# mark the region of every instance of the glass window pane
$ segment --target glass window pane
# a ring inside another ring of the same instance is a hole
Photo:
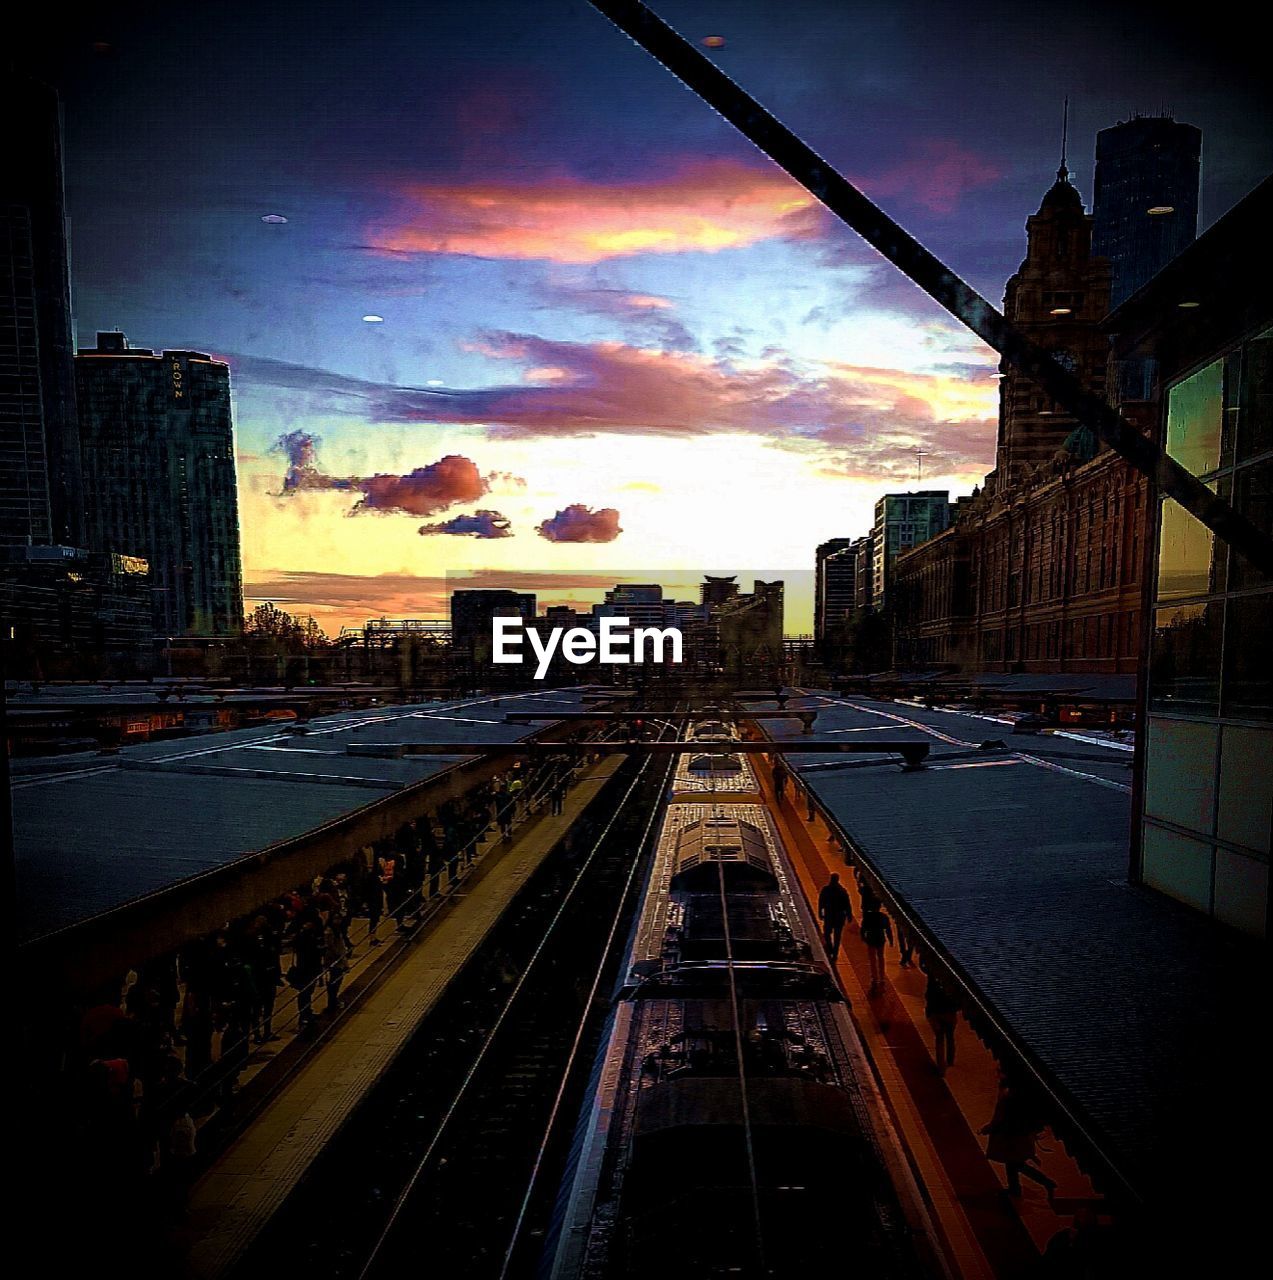
[[[1162,608],[1155,612],[1150,671],[1150,706],[1157,711],[1175,710],[1214,715],[1218,713],[1223,606],[1220,602]]]
[[[1160,601],[1218,593],[1224,590],[1224,555],[1215,556],[1215,535],[1176,502],[1170,499],[1163,502],[1160,535],[1160,548],[1157,593]]]
[[[1209,911],[1211,906],[1212,846],[1177,833],[1162,829],[1147,822],[1143,829],[1143,872],[1145,883],[1203,911]]]
[[[1238,421],[1242,363],[1242,351],[1241,347],[1229,353],[1224,360],[1224,395],[1220,452],[1220,465],[1229,466],[1233,464],[1235,448],[1235,439]]]
[[[1238,461],[1243,460],[1273,449],[1273,328],[1246,344],[1243,355],[1243,364],[1240,419],[1238,434]]]
[[[1273,534],[1273,462],[1266,462],[1236,471],[1233,477],[1234,506],[1264,532]],[[1244,557],[1234,551],[1230,553],[1229,590],[1258,586],[1269,581],[1268,575],[1262,574]]]
[[[1219,467],[1224,397],[1224,361],[1218,360],[1170,389],[1168,402],[1167,453],[1196,475],[1208,474]]]
[[[1217,749],[1220,741],[1220,730],[1216,723],[1151,716],[1149,720],[1145,781],[1145,811],[1147,815],[1208,836],[1213,834],[1215,820],[1216,768]]]
[[[1270,665],[1270,653],[1273,648],[1273,591],[1257,595],[1230,599],[1228,605],[1226,652],[1224,670],[1224,714],[1246,718],[1273,719],[1273,669]]]

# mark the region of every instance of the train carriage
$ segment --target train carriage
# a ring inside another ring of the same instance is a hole
[[[772,816],[762,803],[749,759],[732,757],[742,768],[695,769],[693,753],[686,753],[674,774],[612,1022],[558,1211],[548,1270],[558,1280],[615,1280],[636,1276],[807,1276],[814,1267],[851,1263],[855,1276],[908,1277],[948,1274],[932,1222],[794,875]],[[690,740],[719,741],[732,733],[719,721],[690,727]]]

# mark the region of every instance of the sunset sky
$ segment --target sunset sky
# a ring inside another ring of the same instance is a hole
[[[247,595],[315,616],[328,632],[373,616],[441,616],[445,574],[468,570],[564,571],[582,583],[665,569],[809,570],[818,541],[865,532],[879,494],[914,486],[917,445],[925,449],[923,485],[967,492],[994,457],[994,358],[586,4],[575,0],[135,6],[64,23],[50,70],[64,93],[75,306],[80,341],[117,326],[138,346],[210,350],[233,367]],[[1062,96],[1072,96],[1070,165],[1088,201],[1095,130],[1164,107],[1204,130],[1203,226],[1214,220],[1273,167],[1261,78],[1242,55],[1144,5],[660,1],[653,7],[691,39],[726,38],[710,56],[996,303],[1024,250],[1024,224],[1057,169]]]

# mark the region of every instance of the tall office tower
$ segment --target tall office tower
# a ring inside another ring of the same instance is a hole
[[[1196,238],[1202,131],[1166,116],[1134,117],[1097,133],[1093,210],[1092,253],[1108,259],[1112,265],[1111,310],[1137,291]]]
[[[814,640],[819,643],[823,641],[828,626],[833,626],[841,620],[845,611],[854,608],[853,594],[856,562],[852,554],[829,569],[828,560],[852,546],[853,538],[841,537],[830,539],[817,547],[815,553],[814,610]],[[844,598],[844,584],[847,571],[848,596]]]
[[[156,631],[165,637],[237,635],[242,629],[243,605],[236,475],[228,366],[201,353],[183,350],[158,352],[129,347],[123,333],[98,333],[97,347],[80,351],[75,360],[89,544],[95,549],[130,548],[150,561]]]
[[[6,144],[0,171],[0,364],[0,546],[82,546],[82,488],[76,418],[72,328],[63,179],[60,111],[56,93],[46,85],[20,75],[0,79],[0,109],[3,113]]]
[[[1092,254],[1092,217],[1085,212],[1081,195],[1072,184],[1063,158],[1055,182],[1045,194],[1038,211],[1027,219],[1028,254],[1006,286],[1004,310],[1008,319],[1098,395],[1104,391],[1109,342],[1099,326],[1108,311],[1110,264]],[[986,481],[990,489],[1021,483],[1037,467],[1049,465],[1078,427],[1028,375],[1003,362],[995,472]]]
[[[887,601],[893,563],[897,555],[934,537],[949,526],[951,507],[948,491],[919,491],[908,493],[884,495],[875,505],[875,520],[871,536],[872,572],[871,601],[878,610],[884,608]]]

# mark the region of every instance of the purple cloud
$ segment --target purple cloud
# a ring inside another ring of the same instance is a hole
[[[422,525],[417,532],[423,536],[440,535],[469,536],[481,539],[499,539],[513,536],[510,520],[497,511],[488,509],[480,509],[473,513],[458,515],[444,522]]]
[[[550,542],[605,543],[614,541],[622,531],[619,525],[619,511],[613,508],[592,509],[584,504],[571,504],[536,527],[536,532]]]
[[[281,492],[285,496],[301,491],[339,491],[360,492],[362,496],[350,511],[351,515],[368,512],[399,513],[422,517],[433,515],[455,505],[475,501],[490,491],[492,483],[525,484],[520,478],[501,472],[482,474],[472,459],[459,455],[448,455],[435,462],[400,475],[379,473],[368,476],[336,476],[325,473],[317,466],[317,451],[322,439],[299,429],[278,436],[272,451],[282,453],[288,461]]]

